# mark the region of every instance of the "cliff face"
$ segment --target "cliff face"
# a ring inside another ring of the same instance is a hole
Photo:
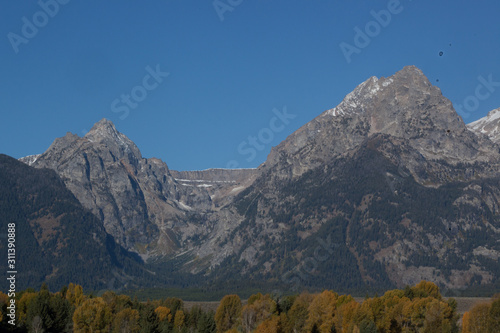
[[[16,285],[20,291],[29,287],[38,288],[45,281],[54,291],[71,282],[80,284],[92,289],[132,287],[153,281],[154,275],[146,271],[140,261],[120,247],[104,229],[101,221],[81,205],[66,187],[61,179],[53,170],[33,168],[5,155],[0,156],[0,224],[5,227],[12,222],[15,226],[16,271],[18,271]],[[7,238],[0,237],[0,249],[7,254]],[[4,271],[13,270],[7,268],[7,260],[3,260],[0,266]]]
[[[176,229],[183,228],[187,222],[187,213],[193,210],[204,212],[212,208],[212,202],[207,191],[203,188],[183,186],[174,179],[165,163],[157,159],[144,159],[135,144],[124,135],[118,132],[110,121],[104,119],[99,122],[82,138],[69,133],[65,137],[56,139],[49,149],[31,164],[36,167],[46,167],[55,170],[62,178],[67,186],[80,202],[102,220],[105,228],[121,245],[140,254],[145,258],[151,255],[164,255],[176,251],[180,245],[177,239],[172,236]]]
[[[203,273],[207,280],[236,278],[279,282],[288,286],[318,286],[342,290],[367,286],[402,286],[426,279],[437,281],[445,288],[463,288],[480,284],[493,285],[500,279],[497,262],[500,255],[500,203],[499,146],[483,132],[490,128],[493,120],[467,127],[456,113],[450,101],[414,66],[409,66],[387,78],[370,78],[357,87],[336,107],[324,112],[272,149],[265,163],[253,170],[235,170],[173,171],[159,159],[144,159],[135,145],[106,120],[101,121],[83,138],[71,134],[59,139],[42,155],[24,159],[34,166],[54,169],[81,203],[101,219],[105,228],[126,248],[137,252],[145,259],[152,257],[166,263],[174,263],[178,272]]]
[[[490,140],[486,140],[471,133],[455,111],[450,101],[442,95],[440,90],[431,84],[419,69],[409,65],[389,78],[370,78],[358,86],[336,107],[326,111],[302,127],[277,146],[273,148],[264,166],[270,167],[286,157],[292,167],[290,176],[297,176],[310,169],[320,166],[330,159],[345,153],[358,146],[368,138],[379,133],[406,140],[410,146],[414,148],[427,160],[440,159],[452,164],[464,162],[471,163],[498,160],[497,150]]]
[[[227,205],[233,201],[236,195],[253,183],[260,172],[256,169],[208,169],[197,171],[177,171],[171,170],[171,174],[178,183],[183,186],[189,186],[193,187],[204,188],[209,194],[212,201],[214,210],[217,210]]]
[[[294,133],[272,150],[266,162],[259,168],[260,174],[253,184],[236,198],[231,207],[245,218],[220,245],[220,253],[231,253],[226,261],[239,263],[239,273],[256,278],[276,279],[289,284],[322,285],[327,277],[329,287],[344,288],[362,285],[393,285],[402,286],[426,279],[438,281],[443,288],[463,288],[476,284],[490,284],[499,280],[495,260],[500,254],[499,240],[500,228],[498,175],[499,147],[485,136],[477,136],[469,130],[437,87],[432,86],[419,69],[409,66],[389,78],[371,78],[360,85],[336,107],[326,111]],[[328,240],[332,246],[323,260],[317,260],[314,249]]]
[[[223,182],[231,183],[235,183],[242,182],[254,176],[258,173],[257,169],[221,169],[215,168],[213,169],[200,170],[190,171],[179,171],[171,170],[172,176],[178,180],[193,181],[201,180],[207,183],[218,183],[216,182],[225,183]]]

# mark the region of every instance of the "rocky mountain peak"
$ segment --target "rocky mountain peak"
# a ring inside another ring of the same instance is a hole
[[[102,119],[94,124],[90,131],[86,134],[88,135],[96,133],[105,133],[103,132],[112,133],[117,133],[116,127],[114,126],[113,122],[105,118]]]
[[[414,66],[408,66],[386,78],[371,77],[359,85],[350,93],[335,108],[327,110],[292,134],[283,142],[273,148],[266,162],[266,167],[274,165],[281,160],[292,166],[283,173],[283,177],[296,177],[330,159],[343,154],[357,147],[370,137],[381,134],[404,140],[407,144],[428,159],[443,159],[452,164],[488,160],[498,155],[498,149],[494,148],[489,140],[481,139],[466,129],[466,125],[454,109],[450,100],[443,96],[441,90],[430,82],[420,69]]]
[[[336,107],[324,113],[331,116],[348,115],[346,119],[333,121],[341,124],[340,133],[357,133],[365,137],[381,133],[408,140],[410,144],[428,158],[445,157],[448,161],[453,163],[464,159],[473,161],[478,155],[478,150],[484,150],[480,155],[487,152],[491,148],[477,142],[475,137],[471,136],[464,123],[454,109],[450,100],[443,96],[439,88],[431,84],[421,70],[414,66],[407,66],[388,78],[380,78],[372,77],[358,86]]]
[[[125,249],[136,252],[145,260],[150,260],[151,268],[162,266],[157,272],[159,279],[170,280],[172,274],[183,273],[178,277],[183,284],[196,281],[185,273],[192,272],[208,282],[230,276],[267,281],[298,281],[299,275],[289,275],[291,267],[306,268],[300,263],[317,252],[318,240],[330,245],[321,252],[333,254],[317,261],[314,274],[308,274],[309,286],[324,285],[324,281],[346,288],[391,284],[402,286],[426,279],[439,281],[446,287],[460,288],[498,280],[500,217],[498,179],[500,157],[497,146],[483,134],[500,119],[500,109],[494,110],[484,120],[472,123],[468,130],[448,99],[414,66],[408,66],[387,78],[370,77],[347,95],[338,106],[323,113],[296,131],[272,150],[266,162],[256,170],[226,170],[172,171],[161,160],[141,158],[138,148],[107,119],[101,120],[82,138],[70,133],[54,141],[49,150],[39,156],[26,157],[23,161],[36,167],[54,169],[81,204],[98,218],[105,230]],[[332,274],[332,266],[347,274]]]
[[[378,84],[378,77],[373,76],[359,85],[350,93],[346,96],[340,104],[334,108],[326,111],[326,113],[332,116],[340,116],[352,113],[363,110],[363,106],[364,102],[372,97],[380,88]]]
[[[428,80],[422,71],[417,67],[413,65],[409,65],[404,67],[399,71],[395,73],[392,77],[395,79],[405,78],[409,79],[409,78],[418,80],[422,80],[426,82],[430,82]]]
[[[141,159],[142,155],[136,145],[122,133],[118,132],[114,124],[109,120],[104,118],[96,123],[84,137],[84,138],[93,143],[98,143],[106,145],[111,151],[115,155],[120,158],[131,155],[137,159]]]
[[[332,109],[326,111],[324,115],[336,116],[349,114],[364,113],[369,109],[372,109],[376,102],[381,99],[383,103],[391,102],[391,98],[395,102],[399,97],[407,95],[420,95],[420,97],[424,97],[432,95],[438,95],[442,97],[439,89],[431,84],[421,70],[414,66],[407,66],[388,78],[383,77],[379,78],[373,76],[357,86],[353,91],[346,96],[339,105]],[[400,107],[398,111],[410,111],[414,108]]]

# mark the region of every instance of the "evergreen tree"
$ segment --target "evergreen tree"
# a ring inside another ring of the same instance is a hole
[[[215,315],[213,311],[206,313],[199,317],[197,324],[197,326],[198,332],[202,333],[215,333],[217,329],[215,319],[214,320]]]
[[[148,304],[142,310],[139,323],[140,323],[140,332],[143,333],[159,333],[159,324],[158,317],[152,304]]]
[[[489,312],[489,320],[488,327],[489,333],[498,332],[500,332],[500,296],[497,296],[496,301],[495,299],[491,305]]]
[[[359,324],[359,332],[362,333],[377,333],[378,331],[376,326],[373,320],[365,319]]]

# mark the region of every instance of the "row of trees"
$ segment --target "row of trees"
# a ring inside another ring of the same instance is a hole
[[[229,295],[224,297],[215,315],[217,332],[255,332],[259,333],[276,332],[388,332],[459,332],[457,322],[459,318],[456,312],[456,301],[452,299],[448,301],[443,300],[438,288],[435,284],[423,281],[414,287],[403,290],[392,290],[387,292],[381,297],[367,298],[361,303],[355,301],[351,295],[340,295],[331,291],[324,291],[319,294],[311,294],[305,293],[276,300],[267,295],[258,294],[251,297],[243,307],[237,295]]]
[[[477,304],[472,307],[470,311],[464,313],[462,320],[462,333],[491,333],[500,332],[500,297],[496,296],[491,302]]]
[[[216,311],[204,311],[198,305],[187,310],[181,299],[173,298],[144,302],[108,291],[99,297],[84,294],[81,286],[71,284],[56,293],[50,293],[45,285],[37,292],[28,289],[16,296],[16,327],[8,324],[7,310],[8,296],[0,292],[1,325],[0,331],[31,332],[143,332],[151,333],[170,332],[186,333],[191,332],[223,333],[250,332],[262,333],[335,332],[365,333],[420,332],[459,332],[460,328],[457,324],[459,317],[456,311],[457,302],[453,299],[444,300],[435,284],[423,281],[413,287],[408,287],[403,290],[390,290],[380,297],[366,298],[361,304],[349,295],[341,295],[327,290],[317,294],[303,293],[299,295],[283,296],[258,294],[251,296],[244,305],[238,295],[227,295],[221,301]],[[500,297],[490,303],[477,305],[463,316],[462,332],[500,332]]]
[[[85,295],[81,286],[71,284],[67,287],[63,287],[58,293],[50,293],[45,284],[38,293],[29,289],[16,295],[16,325],[14,326],[8,323],[8,311],[7,307],[9,300],[7,295],[0,292],[0,331],[25,332],[55,332],[59,333],[68,332],[93,332],[134,333],[177,332],[202,332],[215,333],[216,329],[213,311],[204,311],[199,307],[193,307],[189,311],[184,308],[183,301],[177,298],[168,298],[160,300],[141,302],[126,295],[117,295],[109,290],[99,297]]]

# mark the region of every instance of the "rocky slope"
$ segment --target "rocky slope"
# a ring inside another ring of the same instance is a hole
[[[499,272],[495,261],[500,253],[499,232],[498,146],[486,137],[476,135],[469,130],[437,87],[432,86],[420,70],[410,65],[389,78],[371,78],[360,85],[335,108],[328,110],[301,128],[272,150],[267,161],[259,169],[262,175],[237,198],[231,207],[246,218],[220,243],[221,253],[233,253],[226,258],[225,266],[257,279],[276,279],[288,282],[316,285],[328,283],[331,288],[355,288],[367,284],[378,285],[391,284],[399,286],[416,282],[423,278],[439,282],[444,288],[463,288],[476,284],[498,283]],[[327,234],[336,240],[335,255],[327,256],[322,262],[314,261],[314,250]],[[300,270],[305,259],[312,259],[314,275]]]
[[[34,166],[54,168],[81,203],[102,220],[105,228],[121,244],[153,262],[174,264],[178,272],[202,274],[207,281],[236,279],[259,280],[282,284],[286,288],[312,286],[347,290],[376,286],[382,288],[416,283],[422,279],[437,281],[442,287],[454,289],[482,285],[499,286],[500,271],[497,262],[500,255],[500,203],[499,146],[486,135],[474,133],[486,131],[489,125],[467,127],[438,88],[432,85],[418,68],[409,65],[389,78],[370,78],[358,86],[336,107],[324,112],[272,149],[265,163],[255,170],[238,170],[172,171],[160,160],[143,158],[135,145],[106,120],[99,121],[83,139],[71,133],[59,139],[42,155],[25,159]]]
[[[140,259],[122,249],[104,229],[101,221],[82,206],[64,184],[54,171],[45,169],[35,169],[5,155],[0,155],[0,222],[6,232],[8,223],[15,223],[15,240],[17,280],[16,285],[18,291],[30,287],[39,288],[42,282],[47,282],[52,290],[57,290],[71,282],[78,283],[92,289],[132,287],[156,281],[154,275],[145,270]],[[0,240],[0,251],[7,253],[7,236],[4,232]],[[0,263],[0,267],[4,272],[8,271],[6,259]],[[4,279],[3,290],[9,290]]]
[[[170,170],[171,174],[178,183],[183,186],[192,186],[200,188],[205,188],[209,194],[215,209],[222,207],[230,203],[236,195],[253,183],[259,172],[257,169],[206,169],[208,170],[180,171]]]
[[[192,224],[190,220],[193,212],[205,213],[215,209],[209,188],[176,181],[165,163],[156,158],[144,159],[134,143],[116,129],[110,121],[104,119],[94,125],[83,138],[70,133],[63,137],[56,139],[46,152],[35,158],[30,158],[28,162],[39,168],[45,167],[55,170],[61,177],[66,185],[82,204],[102,220],[107,232],[114,236],[118,243],[130,250],[135,251],[145,258],[167,255],[182,248],[182,242],[190,235],[209,232],[209,226]],[[241,174],[238,178],[223,185],[240,186]],[[217,193],[222,191],[218,185]]]
[[[489,140],[484,140],[471,133],[455,111],[450,101],[443,97],[439,88],[432,85],[419,69],[413,66],[409,66],[388,78],[371,77],[357,87],[336,107],[326,111],[291,135],[278,146],[273,148],[265,165],[269,167],[286,157],[293,167],[289,176],[297,176],[310,169],[320,166],[330,159],[340,155],[356,147],[369,137],[378,133],[386,134],[407,140],[426,160],[442,159],[452,164],[463,162],[474,163],[498,158],[496,149]]]

